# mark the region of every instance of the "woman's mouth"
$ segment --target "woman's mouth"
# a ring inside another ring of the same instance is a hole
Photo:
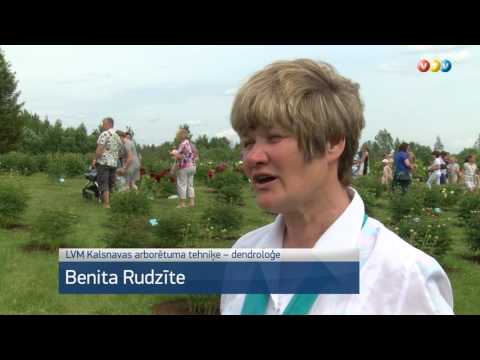
[[[256,189],[263,189],[267,188],[278,179],[276,176],[269,174],[259,174],[252,177],[252,181]]]

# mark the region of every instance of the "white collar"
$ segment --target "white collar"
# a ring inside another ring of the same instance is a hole
[[[316,242],[313,248],[317,250],[338,252],[336,251],[358,249],[358,242],[364,218],[365,212],[364,203],[360,196],[352,187],[346,189],[353,196],[352,200],[346,209]],[[278,215],[275,220],[269,232],[260,242],[260,247],[267,248],[282,248],[285,225],[284,220],[282,215]]]

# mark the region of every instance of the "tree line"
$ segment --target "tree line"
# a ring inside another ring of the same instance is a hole
[[[34,154],[52,153],[59,152],[80,153],[84,154],[93,152],[95,148],[100,129],[94,129],[89,135],[83,123],[76,127],[64,127],[59,119],[52,123],[47,119],[42,120],[37,114],[31,113],[23,108],[24,104],[19,102],[20,92],[17,88],[18,84],[10,65],[5,59],[2,49],[0,47],[0,154],[12,151],[16,151]],[[407,142],[417,158],[426,164],[430,162],[432,150],[444,150],[443,144],[438,136],[433,148],[414,142],[410,142],[398,138],[394,139],[386,129],[381,129],[374,139],[366,142],[372,160],[382,159],[385,154],[397,149],[401,142]],[[213,137],[209,139],[205,134],[193,139],[193,134],[189,133],[203,158],[215,161],[223,161],[240,160],[240,145],[233,146],[226,137]],[[177,144],[173,141],[157,145],[145,145],[140,147],[141,153],[150,156],[157,156],[168,158],[168,152]],[[464,149],[457,155],[459,161],[463,161],[467,154],[476,154],[480,159],[480,135],[473,147]],[[188,124],[182,125],[190,132]]]

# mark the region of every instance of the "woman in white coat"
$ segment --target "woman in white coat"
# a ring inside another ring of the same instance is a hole
[[[351,186],[352,162],[365,123],[358,85],[340,75],[329,64],[300,59],[274,63],[254,75],[237,93],[231,116],[232,126],[241,138],[244,150],[244,168],[253,185],[257,203],[261,208],[278,215],[274,222],[244,235],[234,244],[235,248],[307,248],[330,250],[340,249],[358,251],[360,267],[360,294],[318,294],[308,306],[294,307],[301,294],[268,294],[255,297],[249,294],[223,294],[221,301],[221,314],[453,314],[452,290],[448,277],[436,260],[404,241],[378,221],[366,215],[363,200]],[[250,306],[260,297],[264,297],[262,306]]]

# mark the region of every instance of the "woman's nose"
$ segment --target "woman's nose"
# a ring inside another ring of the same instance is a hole
[[[255,143],[250,149],[245,152],[244,156],[244,160],[245,164],[249,167],[254,167],[258,165],[259,164],[263,164],[268,162],[268,156],[266,152],[266,150],[263,144]]]

